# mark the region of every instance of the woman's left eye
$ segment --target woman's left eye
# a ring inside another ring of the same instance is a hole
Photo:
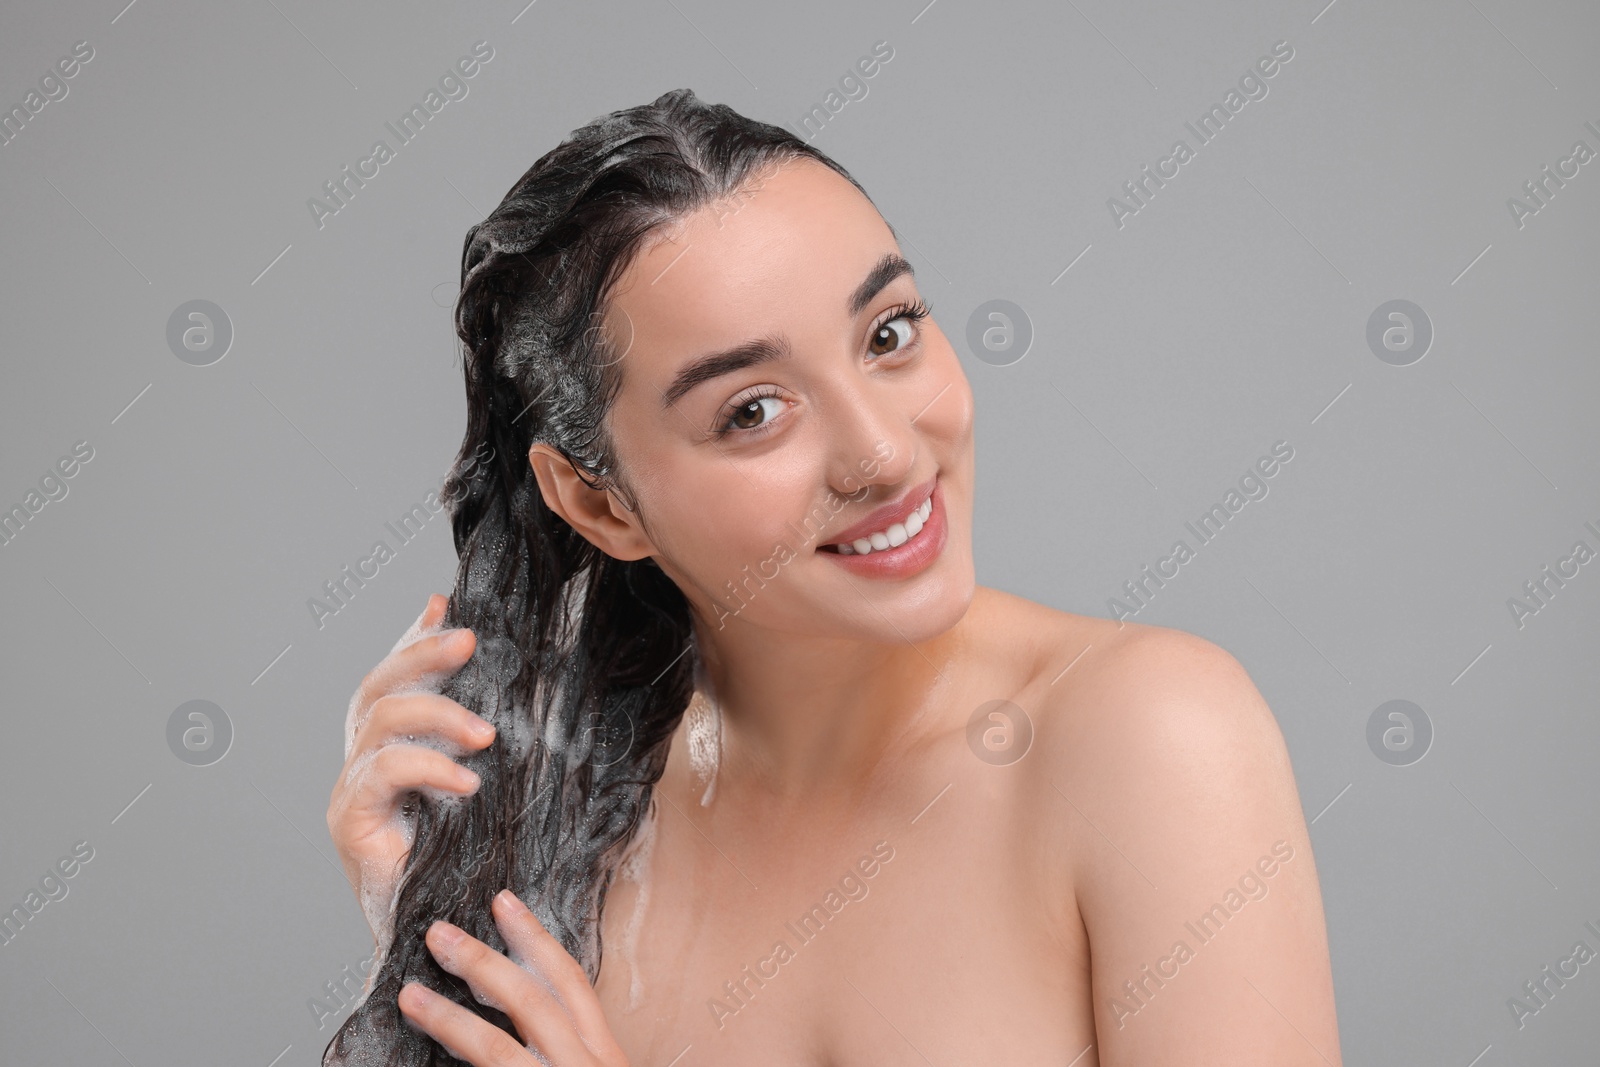
[[[874,355],[885,355],[898,350],[911,342],[913,331],[909,315],[901,315],[886,322],[875,330],[868,346],[870,352]]]

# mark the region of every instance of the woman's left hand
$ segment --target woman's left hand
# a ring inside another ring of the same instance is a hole
[[[513,1020],[522,1043],[483,1018],[417,982],[406,983],[398,997],[399,1009],[412,1024],[430,1035],[456,1057],[478,1067],[510,1067],[514,1065],[551,1065],[555,1067],[627,1067],[627,1059],[615,1040],[584,970],[514,894],[507,890],[495,896],[491,910],[511,957],[495,950],[451,924],[441,921],[429,928],[425,941],[442,968],[464,979],[480,1002],[500,1010]]]

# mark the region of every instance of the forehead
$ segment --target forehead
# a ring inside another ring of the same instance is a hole
[[[823,164],[808,160],[789,160],[753,175],[740,190],[654,232],[620,277],[608,300],[607,319],[615,336],[628,347],[624,378],[639,372],[662,379],[679,363],[703,352],[778,332],[791,334],[801,324],[836,328],[847,319],[847,298],[885,253],[898,250],[892,234],[869,200],[847,180]]]

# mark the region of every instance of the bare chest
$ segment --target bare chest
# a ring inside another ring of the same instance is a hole
[[[597,990],[614,1032],[635,1067],[735,1064],[822,1065],[962,1063],[1061,1064],[1073,1062],[1093,1040],[1087,945],[1048,911],[1027,819],[993,766],[960,760],[896,789],[864,810],[776,829],[744,825],[670,802],[660,803],[641,880],[617,879],[601,924],[605,952]],[[1077,1067],[1095,1064],[1092,1052]]]

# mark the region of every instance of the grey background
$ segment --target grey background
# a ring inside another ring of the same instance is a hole
[[[95,855],[0,954],[0,1058],[9,1063],[314,1065],[327,1039],[307,1004],[371,945],[323,824],[350,692],[436,592],[449,591],[454,555],[442,514],[319,630],[306,604],[441,480],[460,438],[465,409],[450,318],[463,236],[537,157],[588,119],[680,86],[791,129],[879,39],[895,55],[814,139],[852,171],[900,232],[936,318],[961,351],[978,400],[978,580],[1066,610],[1106,616],[1118,592],[1281,439],[1295,456],[1134,618],[1202,634],[1240,657],[1275,710],[1292,753],[1323,884],[1345,1057],[1348,1064],[1572,1064],[1600,1058],[1600,963],[1590,964],[1519,1031],[1506,1000],[1600,924],[1596,693],[1600,562],[1591,562],[1519,629],[1506,602],[1600,524],[1596,354],[1600,159],[1590,163],[1519,230],[1506,201],[1600,123],[1600,13],[1578,0],[972,3],[749,5],[691,0],[631,3],[211,4],[111,0],[0,14],[0,104],[9,109],[80,39],[96,54],[0,154],[4,382],[0,397],[0,506],[9,509],[80,439],[95,455],[0,554],[6,717],[0,756],[0,907],[11,908],[81,839]],[[305,202],[376,139],[479,39],[495,58],[321,230]],[[1281,39],[1295,57],[1120,230],[1107,204]],[[968,317],[991,298],[1021,306],[1035,333],[1025,359],[994,367],[964,347]],[[1393,298],[1421,305],[1436,333],[1426,357],[1401,368],[1366,346],[1367,316]],[[168,316],[194,298],[219,304],[236,333],[225,359],[196,368],[167,347]],[[1425,759],[1395,767],[1367,747],[1367,718],[1389,699],[1415,701],[1435,730]],[[168,717],[197,698],[220,705],[235,733],[221,762],[191,767],[167,747]]]

